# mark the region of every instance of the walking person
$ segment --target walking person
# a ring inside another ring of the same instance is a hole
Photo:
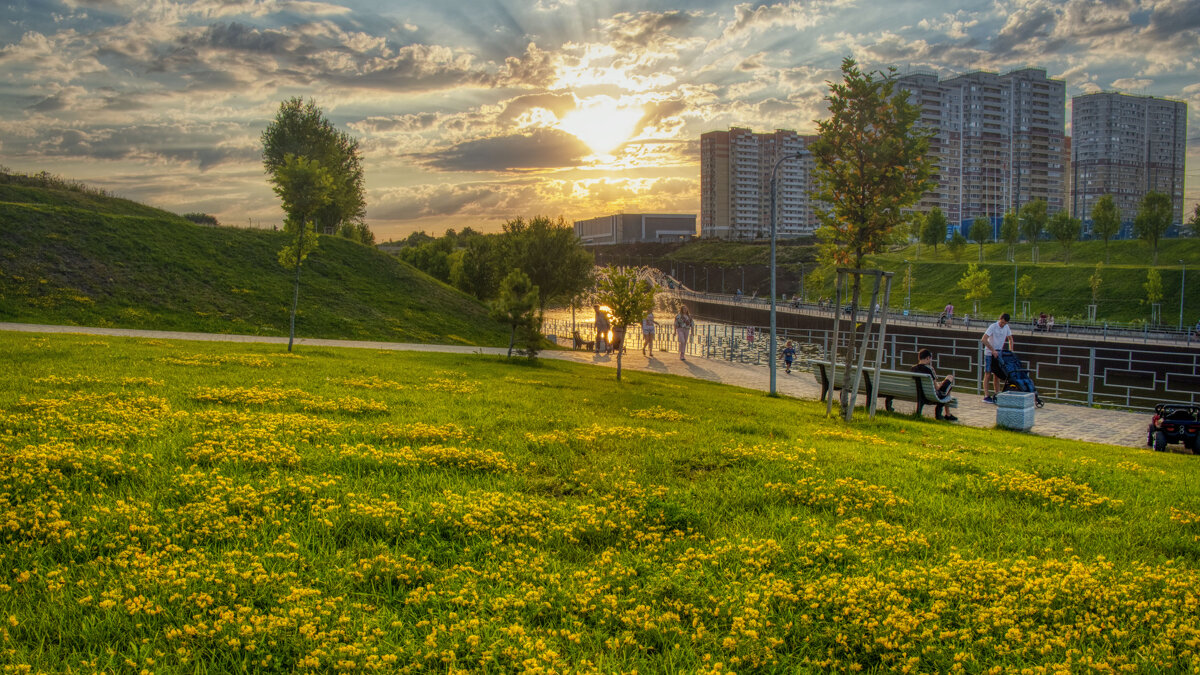
[[[680,309],[674,320],[674,324],[679,347],[679,351],[680,359],[686,361],[686,348],[694,322],[686,305],[681,305]]]
[[[641,323],[643,343],[642,351],[645,356],[647,348],[649,348],[649,356],[653,358],[653,353],[654,341],[656,329],[654,313],[651,311],[644,318]]]
[[[1004,312],[997,321],[989,326],[981,338],[981,342],[985,349],[984,370],[982,388],[985,395],[983,403],[996,404],[995,396],[1002,392],[1001,377],[993,371],[994,361],[1000,358],[999,351],[1004,348],[1006,341],[1009,351],[1013,350],[1013,339],[1011,331],[1008,325],[1010,317]],[[989,393],[989,376],[994,385],[995,395]]]
[[[918,363],[911,368],[912,372],[929,374],[933,377],[938,396],[946,399],[954,385],[954,374],[950,374],[939,382],[936,373],[932,367],[933,353],[928,349],[921,349],[918,353]],[[957,421],[957,417],[947,412],[943,414],[946,405],[940,402],[935,404],[935,418],[939,420]]]
[[[785,366],[785,373],[790,374],[796,351],[792,341],[788,340],[786,343],[782,353]]]
[[[610,325],[606,314],[601,310],[600,305],[594,305],[595,315],[594,323],[596,332],[595,347],[595,352],[597,355],[607,353],[607,347],[608,333],[610,329]]]

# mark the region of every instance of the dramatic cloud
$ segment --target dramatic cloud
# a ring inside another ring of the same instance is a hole
[[[572,135],[553,129],[539,129],[530,134],[505,136],[468,141],[422,157],[421,161],[432,168],[444,171],[491,172],[566,167],[578,165],[591,152],[584,143]]]

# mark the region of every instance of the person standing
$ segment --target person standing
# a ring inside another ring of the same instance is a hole
[[[1013,340],[1011,330],[1008,325],[1010,317],[1004,312],[997,321],[989,326],[981,338],[981,342],[985,349],[983,381],[984,403],[996,404],[995,396],[989,393],[989,376],[994,384],[995,394],[998,395],[1002,390],[1001,377],[993,371],[994,361],[1000,358],[999,351],[1004,348],[1006,342],[1009,350],[1013,350]]]
[[[594,305],[595,315],[595,321],[594,319],[596,333],[595,348],[596,354],[602,354],[607,352],[607,340],[610,327],[607,315],[601,310],[600,305]]]
[[[792,341],[788,340],[785,345],[784,349],[782,350],[782,354],[785,366],[785,373],[790,374],[796,351]]]
[[[679,351],[680,359],[686,361],[686,348],[694,322],[686,305],[681,305],[680,309],[674,320],[674,324],[679,347]]]
[[[654,339],[656,330],[655,318],[652,310],[643,318],[641,326],[642,329],[643,343],[642,351],[645,356],[647,347],[649,347],[649,357],[653,356]]]
[[[912,372],[929,374],[933,377],[938,396],[944,399],[948,396],[954,384],[954,374],[950,374],[939,382],[936,373],[932,367],[933,353],[928,349],[921,349],[918,353],[918,363],[911,368]],[[939,420],[957,421],[957,417],[947,412],[943,415],[945,404],[938,402],[935,406],[935,418]]]
[[[944,311],[947,317],[948,321],[947,320],[948,325],[952,325],[954,313],[954,307],[952,303],[948,303],[944,309]]]

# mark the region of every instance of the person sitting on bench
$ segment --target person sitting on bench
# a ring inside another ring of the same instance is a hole
[[[932,366],[933,354],[930,349],[921,349],[918,353],[918,364],[912,367],[912,372],[925,373],[933,376],[938,396],[944,399],[948,397],[954,384],[954,375],[950,374],[939,382],[936,374]],[[943,415],[945,404],[937,402],[935,409],[935,416],[937,420],[956,421],[957,417],[947,412]]]

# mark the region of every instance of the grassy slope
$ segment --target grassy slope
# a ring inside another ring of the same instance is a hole
[[[285,237],[279,232],[197,226],[175,215],[132,202],[62,190],[0,185],[0,223],[5,234],[0,240],[0,320],[273,335],[287,335],[293,277],[276,262]],[[303,267],[297,332],[299,336],[504,345],[504,330],[487,317],[484,306],[383,253],[337,238],[323,236],[318,250]]]
[[[610,370],[565,363],[511,364],[489,357],[306,348],[290,359],[273,346],[0,334],[0,418],[7,433],[0,435],[0,616],[6,616],[5,661],[39,671],[141,669],[167,673],[331,669],[342,659],[370,668],[687,672],[811,672],[914,669],[923,672],[1059,665],[1064,672],[1127,665],[1139,672],[1184,672],[1197,664],[1196,588],[1200,585],[1200,464],[1195,457],[1077,443],[889,416],[848,426],[824,419],[822,406],[697,381],[630,371],[619,385]],[[384,404],[387,412],[353,413],[363,400]]]
[[[1032,312],[1046,311],[1060,320],[1086,317],[1086,305],[1092,301],[1089,280],[1097,263],[1105,259],[1103,242],[1076,242],[1071,249],[1071,265],[1064,264],[1060,243],[1047,241],[1039,244],[1040,265],[1032,265],[1029,244],[1016,245],[1017,274],[1033,276],[1036,290],[1030,298]],[[922,245],[918,262],[915,245],[870,258],[872,264],[897,273],[893,295],[902,305],[904,260],[913,260],[915,282],[912,295],[913,308],[934,313],[952,301],[959,313],[972,307],[956,284],[970,263],[978,261],[978,246],[970,243],[956,262],[944,245],[935,250]],[[1148,319],[1149,309],[1143,302],[1146,294],[1143,288],[1152,255],[1148,243],[1127,240],[1109,243],[1110,264],[1105,266],[1098,310],[1101,320],[1127,322]],[[1195,267],[1186,277],[1184,323],[1193,325],[1200,316],[1200,239],[1172,239],[1160,241],[1159,259],[1164,295],[1162,302],[1164,320],[1168,325],[1178,322],[1181,270],[1177,260],[1186,260]],[[736,270],[739,265],[758,266],[748,271],[749,286],[763,293],[767,287],[762,268],[769,260],[767,245],[699,240],[672,251],[667,260]],[[985,244],[984,265],[992,270],[993,296],[981,303],[981,312],[988,317],[1012,309],[1012,264],[1007,261],[1007,244]],[[779,246],[777,256],[787,282],[780,292],[798,292],[797,273],[788,270],[800,263],[810,270],[816,251],[811,245]],[[832,297],[832,280],[825,293]]]

